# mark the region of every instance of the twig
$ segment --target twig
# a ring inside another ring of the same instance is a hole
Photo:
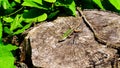
[[[84,19],[84,23],[89,27],[89,29],[93,32],[95,40],[99,43],[107,46],[107,47],[114,48],[118,48],[116,49],[120,48],[120,43],[119,42],[117,43],[113,43],[106,41],[102,39],[101,38],[101,37],[94,29],[90,23],[86,18],[82,11],[81,11],[79,7],[77,7],[77,11],[78,9],[80,16],[81,14],[83,21]]]

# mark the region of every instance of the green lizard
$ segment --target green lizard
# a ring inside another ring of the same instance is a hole
[[[60,40],[58,41],[63,41],[67,38],[73,33],[73,29],[69,28],[71,29],[69,29],[62,35]]]
[[[64,32],[66,33],[63,33],[60,40],[58,41],[61,42],[68,38],[69,37],[71,37],[69,36],[75,32],[76,33],[81,31],[76,29],[80,26],[82,19],[83,18],[81,18],[79,23],[74,27],[70,27],[67,31]]]

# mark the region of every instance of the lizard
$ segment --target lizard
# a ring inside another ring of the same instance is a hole
[[[80,21],[75,27],[73,27],[69,25],[71,27],[65,31],[60,38],[61,39],[57,41],[60,42],[62,42],[63,41],[69,37],[70,37],[70,35],[74,34],[72,33],[77,33],[81,31],[82,30],[77,30],[77,29],[80,25],[82,22],[81,22],[83,20],[80,20]],[[74,38],[75,38],[75,37],[74,36]]]
[[[117,43],[113,44],[103,39],[101,39],[101,37],[94,29],[90,23],[85,16],[82,11],[78,6],[77,9],[79,13],[79,14],[82,18],[84,22],[89,28],[92,32],[96,41],[101,44],[106,45],[108,47],[116,48],[120,48],[120,43]]]

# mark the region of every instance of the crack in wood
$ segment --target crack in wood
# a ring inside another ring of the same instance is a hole
[[[82,18],[87,27],[91,30],[94,36],[95,40],[99,43],[107,46],[108,47],[115,48],[116,49],[120,48],[120,43],[113,44],[109,42],[102,39],[101,40],[101,36],[96,32],[92,26],[83,13],[80,9],[81,8],[77,7],[77,11],[78,11],[80,16],[82,16]]]

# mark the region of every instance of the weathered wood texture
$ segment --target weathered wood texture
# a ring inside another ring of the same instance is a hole
[[[101,11],[97,12],[95,11],[84,11],[84,13],[86,16],[86,17],[91,24],[94,29],[98,35],[98,37],[106,42],[107,42],[108,46],[115,48],[119,48],[120,46],[120,16],[116,14],[112,13],[105,12]]]
[[[28,34],[25,39],[24,44],[25,42],[24,48],[26,47],[25,51],[26,51],[27,58],[26,59],[30,58],[33,65],[33,66],[37,67],[50,68],[110,68],[114,67],[110,64],[112,64],[114,60],[117,60],[116,56],[117,50],[112,48],[107,47],[107,46],[100,43],[96,40],[93,34],[90,30],[89,27],[87,27],[83,20],[80,16],[76,16],[78,17],[59,17],[53,21],[48,22],[44,22],[31,29],[32,30],[28,31]],[[84,13],[86,16],[86,17],[91,24],[94,29],[99,35],[100,38],[107,41],[108,42],[115,44],[117,43],[118,45],[120,42],[120,16],[117,15],[112,13],[102,11],[98,11],[94,10],[96,11],[84,11]],[[76,29],[80,31],[81,32],[75,33],[74,33],[68,38],[61,42],[58,42],[62,34],[70,28],[68,27],[73,27],[77,26],[81,21],[80,27]],[[117,68],[117,62],[115,67]]]

